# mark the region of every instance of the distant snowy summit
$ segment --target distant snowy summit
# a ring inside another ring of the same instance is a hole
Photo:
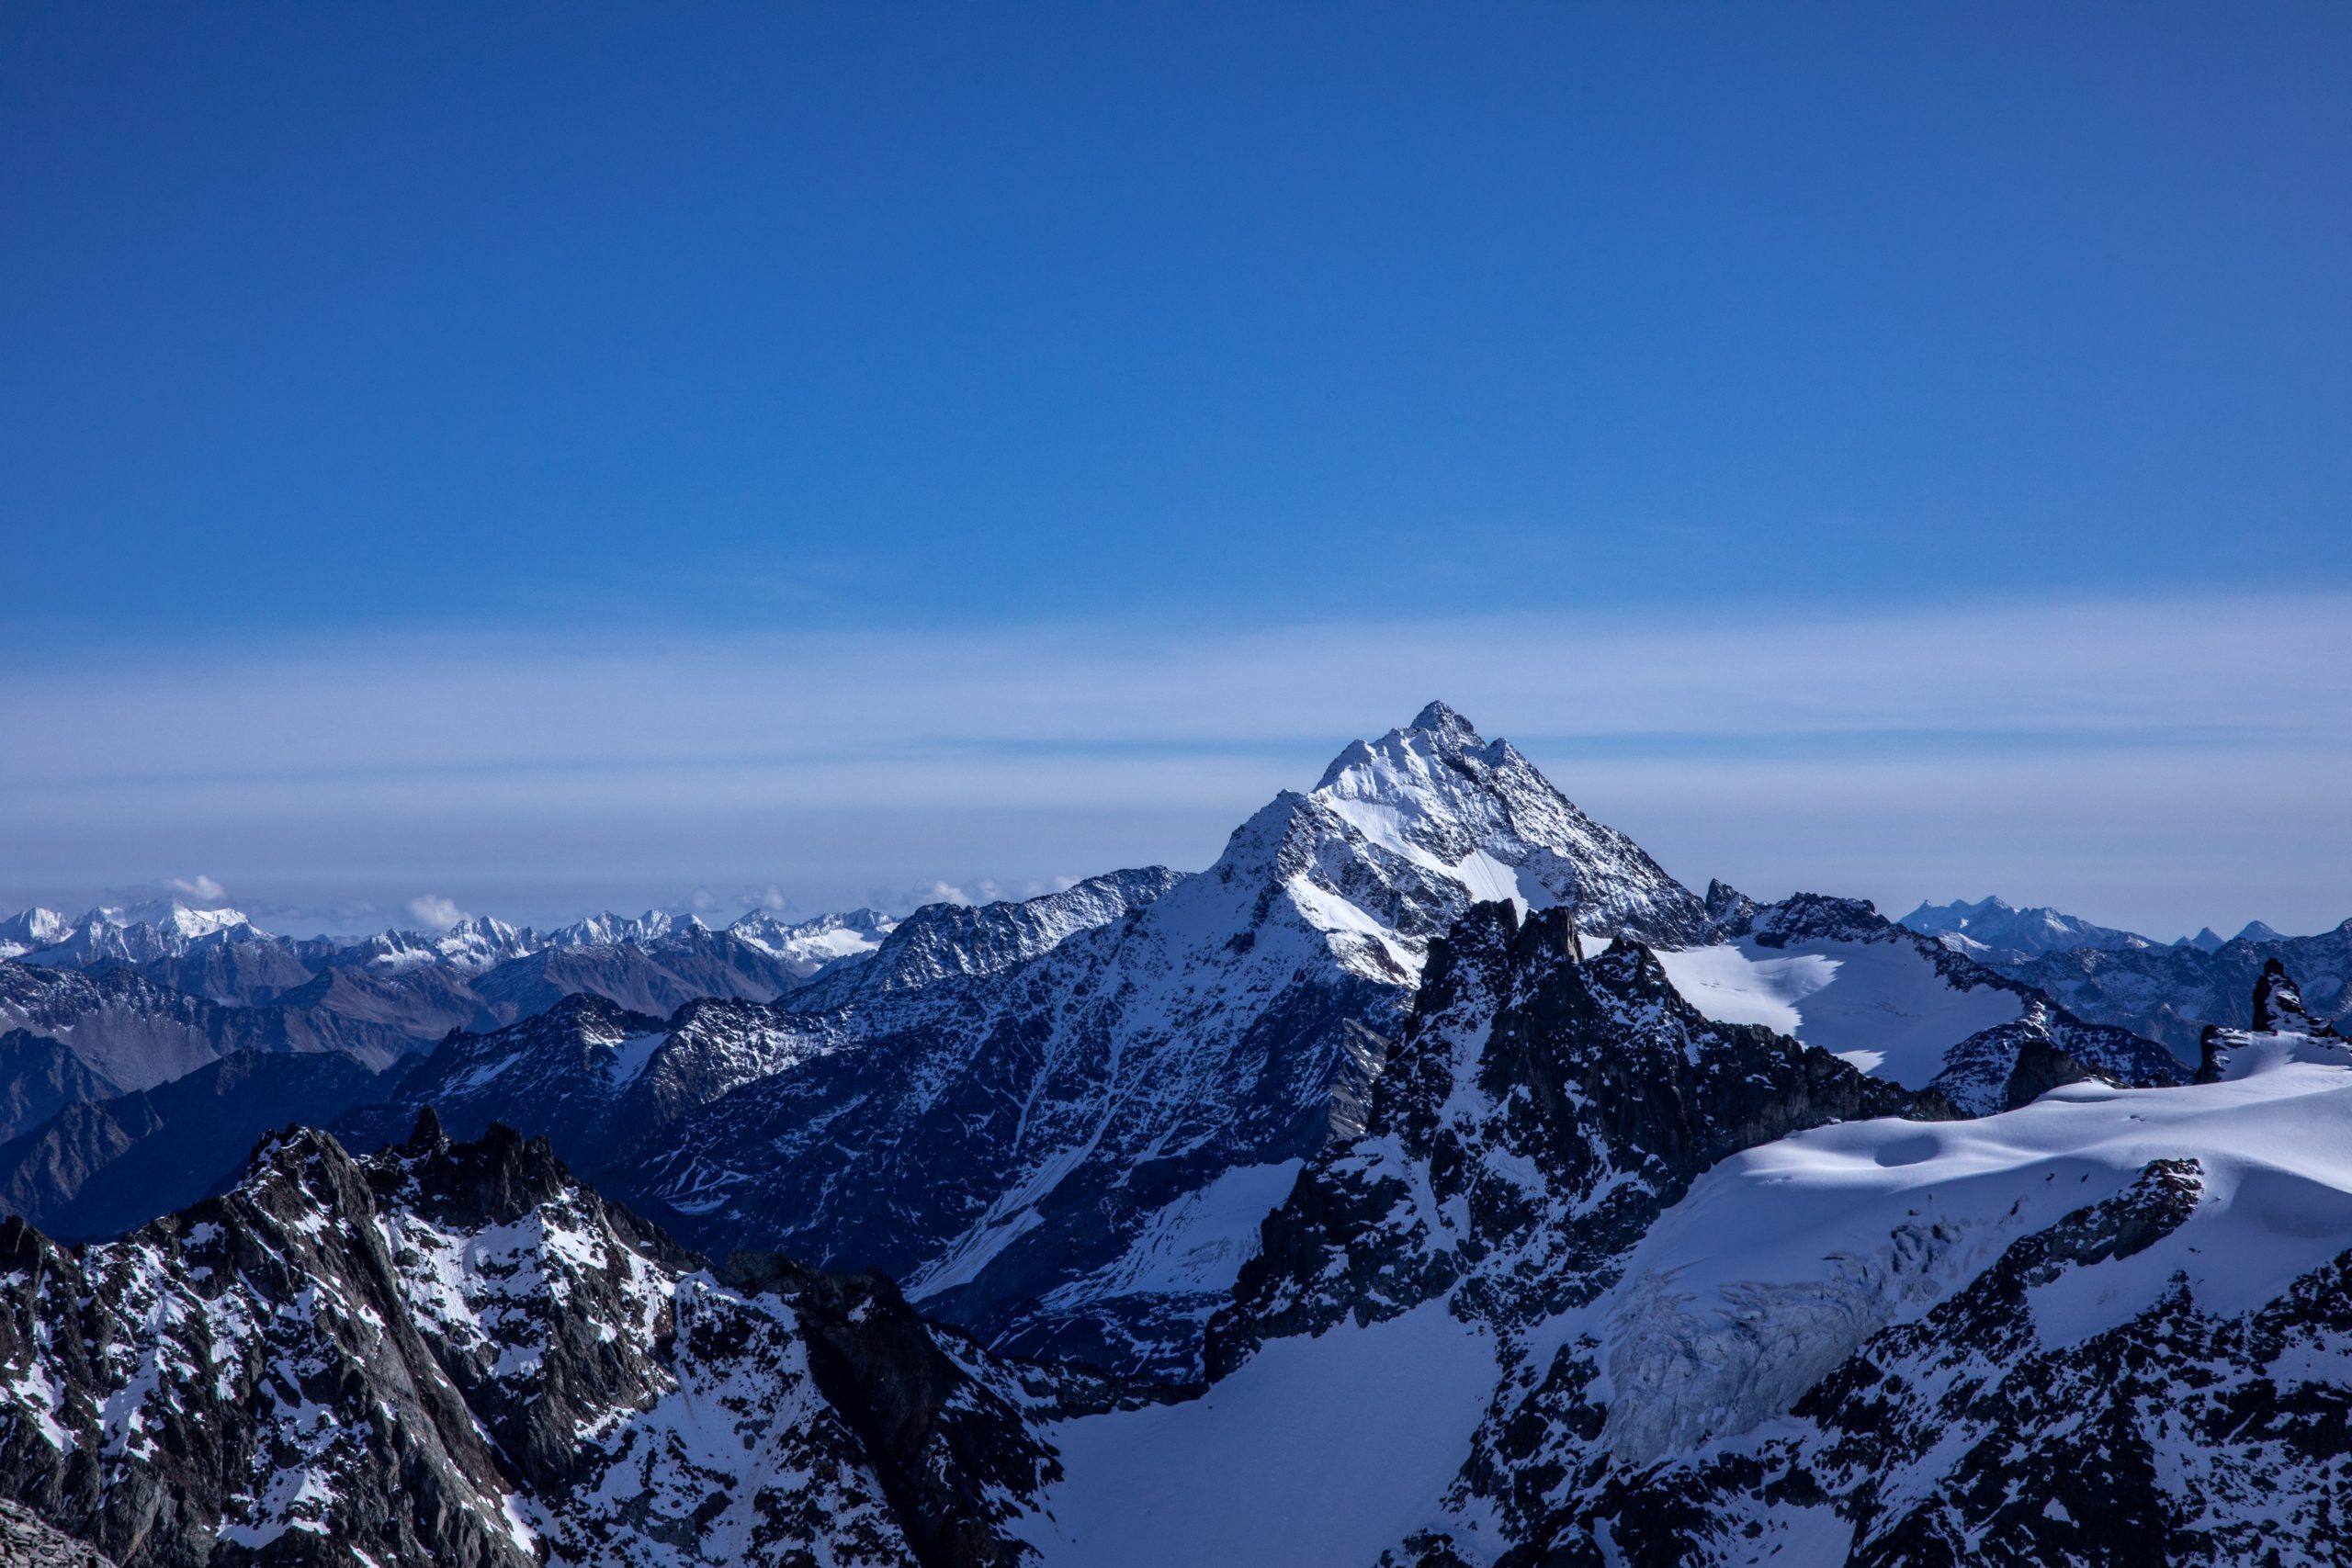
[[[192,906],[174,897],[134,906],[96,908],[75,918],[39,907],[0,919],[0,958],[50,967],[83,970],[178,964],[198,955],[265,946],[284,952],[311,975],[332,969],[357,969],[382,976],[429,966],[471,976],[549,950],[630,947],[643,950],[713,938],[738,942],[778,962],[784,974],[797,980],[875,953],[898,922],[868,908],[791,921],[765,910],[754,910],[718,931],[695,916],[651,909],[633,917],[605,911],[544,932],[489,917],[469,917],[440,930],[391,929],[356,939],[295,939],[269,932],[236,908]],[[253,999],[198,987],[187,987],[223,1002]],[[175,986],[183,970],[150,976]]]
[[[2106,950],[2130,950],[2161,945],[2134,932],[2101,926],[2047,907],[2016,908],[1996,896],[1971,902],[1956,901],[1939,906],[1925,902],[1897,922],[1925,935],[1960,937],[1963,951],[1996,950],[2029,954],[2086,947]]]
[[[1989,953],[2004,959],[2034,957],[2044,953],[2073,951],[2135,952],[2169,947],[2190,947],[2207,953],[2216,952],[2232,941],[2255,943],[2293,941],[2262,920],[2248,921],[2233,938],[2224,938],[2209,927],[2168,944],[2129,931],[2105,927],[2048,907],[2018,908],[1996,897],[1988,897],[1974,902],[1923,903],[1898,922],[1919,933],[1950,939],[1947,945],[1982,958]]]
[[[172,897],[131,906],[96,908],[74,919],[51,909],[35,908],[0,920],[0,959],[38,955],[38,960],[77,968],[110,959],[135,964],[183,954],[198,942],[265,938],[243,913],[232,908],[196,908]]]

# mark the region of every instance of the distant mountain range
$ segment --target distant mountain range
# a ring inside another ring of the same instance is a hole
[[[496,1029],[582,991],[666,1015],[691,1001],[718,996],[769,1000],[876,951],[896,922],[867,909],[788,924],[757,912],[721,931],[656,912],[635,918],[602,915],[546,934],[481,918],[436,933],[390,931],[349,942],[265,933],[234,909],[196,909],[172,899],[128,908],[100,908],[71,919],[44,909],[27,910],[0,925],[23,950],[0,964],[0,1140],[26,1130],[63,1102],[146,1089],[235,1051],[342,1051],[374,1071],[433,1045],[454,1029]]]
[[[2169,944],[1988,898],[1888,919],[1860,899],[1690,890],[1453,709],[1435,703],[1246,818],[1205,871],[1122,870],[1027,901],[733,924],[603,915],[544,935],[487,920],[339,943],[294,942],[187,905],[14,918],[1,976],[0,1378],[0,1495],[130,1568],[220,1562],[474,1563],[1555,1565],[2338,1562],[2352,1547],[2332,1493],[2352,1454],[2352,1056],[2329,1021],[2351,1008],[2352,923],[2323,936]]]
[[[1923,905],[1902,922],[2063,1003],[2085,1019],[2116,1026],[2161,1043],[2177,1054],[2193,1054],[2208,1024],[2245,1028],[2250,1021],[2248,999],[2266,964],[2275,960],[2301,977],[2316,1017],[2330,1021],[2352,1017],[2352,919],[2316,936],[2287,937],[2257,920],[2225,941],[2209,930],[2168,944],[2093,924],[2048,908],[2016,909],[1996,897],[1971,904]]]
[[[2167,945],[2128,931],[2100,926],[2047,907],[2016,908],[1997,897],[1989,897],[1973,903],[1957,901],[1940,906],[1924,902],[1899,922],[1917,932],[1952,938],[1952,945],[1977,957],[2015,962],[2049,953],[2084,949],[2132,952],[2180,945],[2211,953],[2233,940],[2257,944],[2290,941],[2263,921],[2249,921],[2233,939],[2223,939],[2209,927]]]

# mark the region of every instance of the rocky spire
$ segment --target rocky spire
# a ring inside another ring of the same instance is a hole
[[[2254,992],[2252,1030],[2256,1032],[2286,1032],[2310,1034],[2332,1034],[2332,1025],[2313,1021],[2301,998],[2299,987],[2276,957],[2267,960]]]
[[[1422,708],[1408,728],[1435,736],[1456,750],[1482,749],[1486,742],[1474,726],[1462,715],[1442,701],[1431,701]]]

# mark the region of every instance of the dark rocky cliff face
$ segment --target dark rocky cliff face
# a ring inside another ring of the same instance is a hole
[[[1567,910],[1543,910],[1522,922],[1510,904],[1476,906],[1433,950],[1422,989],[1374,1093],[1365,1137],[1311,1164],[1286,1204],[1265,1222],[1263,1253],[1244,1269],[1235,1304],[1211,1324],[1211,1372],[1227,1370],[1266,1337],[1391,1315],[1461,1284],[1472,1311],[1521,1324],[1599,1288],[1612,1259],[1702,1170],[1734,1151],[1826,1122],[1882,1115],[1951,1116],[1939,1095],[1917,1095],[1758,1027],[1713,1023],[1684,1001],[1646,948],[1627,942],[1588,962]],[[1461,1215],[1442,1235],[1430,1226],[1431,1214]]]
[[[2243,1314],[2203,1310],[2178,1281],[2120,1325],[2053,1348],[2037,1326],[2034,1299],[2171,1237],[2198,1210],[2203,1176],[2195,1160],[2156,1160],[2129,1190],[2015,1242],[1995,1265],[1917,1322],[1877,1334],[1804,1396],[1780,1431],[1727,1455],[1697,1454],[1590,1484],[1503,1559],[1504,1568],[1576,1568],[1818,1561],[1876,1568],[1925,1564],[2336,1563],[2352,1551],[2352,1529],[2341,1508],[2352,1398],[2336,1366],[2352,1326],[2352,1254],[2307,1275],[2268,1305]]]
[[[1343,1331],[1433,1301],[1495,1344],[1499,1370],[1486,1417],[1430,1529],[1399,1542],[1386,1561],[1431,1568],[1681,1568],[1685,1565],[2337,1562],[2352,1546],[2339,1501],[2352,1451],[2352,1378],[2346,1370],[2352,1254],[2341,1254],[2253,1308],[2201,1303],[2181,1277],[2106,1326],[2095,1321],[2150,1256],[2195,1259],[2184,1228],[2204,1205],[2209,1176],[2194,1157],[2154,1158],[2118,1194],[2031,1223],[2016,1216],[2086,1169],[2026,1167],[2002,1250],[1917,1315],[1849,1328],[1831,1294],[1757,1296],[1747,1322],[1683,1319],[1671,1277],[1657,1298],[1616,1290],[1645,1234],[1713,1162],[1802,1128],[1867,1117],[1950,1118],[1938,1095],[1911,1096],[1764,1032],[1705,1024],[1668,992],[1638,946],[1580,963],[1561,923],[1476,908],[1438,951],[1359,1142],[1311,1162],[1210,1335],[1211,1368],[1228,1374],[1273,1338]],[[2305,1016],[2283,974],[2254,1010],[2284,1033],[2223,1036],[2209,1055],[2213,1076],[2264,1070],[2266,1060],[2352,1064]],[[1724,1351],[1810,1362],[1780,1403],[1679,1428],[1643,1404],[1651,1396],[1744,1401],[1744,1388],[1708,1389]],[[1837,1232],[1844,1245],[1885,1248],[1857,1278],[1923,1279],[1973,1223],[1935,1221],[1916,1206],[1883,1236]],[[2047,1043],[2027,1042],[2012,1072],[2011,1101],[2079,1084],[2092,1107],[2120,1092]],[[2207,1245],[2273,1246],[2276,1226],[2318,1240],[2343,1217],[2323,1204],[2200,1232]],[[1628,1382],[1627,1313],[1643,1313],[1641,1354],[1678,1359],[1668,1380]],[[1937,1139],[1874,1134],[1868,1145],[1899,1166]],[[1770,1187],[1751,1192],[1758,1223],[1771,1224]]]
[[[238,1188],[111,1245],[65,1249],[11,1220],[0,1239],[0,1490],[130,1568],[266,1562],[524,1567],[550,1552],[571,1562],[991,1564],[1021,1559],[1001,1526],[1055,1461],[1029,1433],[1022,1384],[967,1345],[926,1327],[885,1280],[827,1277],[776,1260],[740,1263],[722,1277],[571,1178],[545,1145],[497,1128],[474,1144],[450,1144],[428,1117],[406,1143],[360,1160],[323,1134],[299,1131],[268,1142]]]
[[[2297,976],[2314,1018],[2339,1021],[2352,1015],[2352,919],[2331,930],[2305,937],[2237,937],[2209,950],[2186,944],[2122,951],[2079,948],[2000,960],[2002,971],[2046,992],[2084,1019],[2126,1029],[2160,1042],[2177,1054],[2193,1061],[2203,1027],[2257,1028],[2248,1002],[2266,965],[2276,961]]]

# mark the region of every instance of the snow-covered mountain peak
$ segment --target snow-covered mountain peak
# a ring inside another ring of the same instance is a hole
[[[1381,800],[1416,786],[1429,787],[1436,769],[1466,753],[1497,753],[1488,761],[1498,761],[1505,741],[1491,747],[1465,717],[1441,702],[1432,702],[1408,726],[1389,730],[1374,741],[1352,740],[1328,767],[1316,789],[1349,797]]]
[[[1916,932],[1953,939],[1946,944],[1974,954],[1991,951],[2028,955],[2081,948],[2123,951],[2154,947],[2155,942],[2134,932],[2104,927],[2048,907],[2016,908],[1997,897],[1988,897],[1974,902],[1956,901],[1939,906],[1924,902],[1899,922]]]
[[[1624,931],[1668,943],[1697,940],[1707,922],[1702,906],[1631,840],[1587,817],[1506,740],[1487,741],[1463,715],[1432,702],[1408,726],[1347,746],[1306,796],[1285,794],[1238,831],[1218,871],[1227,882],[1245,861],[1272,857],[1309,925],[1347,938],[1335,945],[1383,972],[1366,976],[1389,981],[1417,972],[1425,945],[1475,900],[1508,899],[1524,910],[1568,903],[1584,930],[1611,937]]]
[[[763,909],[748,912],[725,929],[733,939],[785,962],[793,973],[807,977],[842,961],[871,955],[899,923],[869,908],[792,921]]]
[[[35,906],[0,920],[0,959],[13,958],[51,946],[63,940],[73,930],[73,922],[61,912]]]
[[[552,945],[561,947],[607,946],[621,943],[646,945],[673,934],[690,934],[709,930],[697,917],[649,909],[638,917],[622,916],[608,910],[579,920],[550,932],[547,941]]]
[[[79,967],[108,963],[142,964],[180,957],[199,942],[268,940],[242,912],[232,908],[196,908],[173,896],[126,907],[107,906],[94,908],[68,922],[49,910],[29,910],[0,929],[0,954],[54,966]],[[36,924],[49,939],[34,946],[32,936]],[[23,924],[21,946],[14,927]]]
[[[543,944],[537,932],[485,916],[465,919],[438,934],[408,931],[387,931],[366,940],[352,950],[361,964],[373,969],[394,971],[443,963],[464,973],[479,973],[537,950]]]
[[[1408,727],[1412,729],[1455,740],[1463,747],[1476,748],[1485,745],[1473,724],[1464,716],[1441,700],[1433,700],[1423,707]]]
[[[192,940],[221,931],[253,925],[243,912],[228,908],[195,908],[176,897],[166,897],[122,908],[101,908],[85,917],[85,923],[101,920],[119,927],[145,926]]]

